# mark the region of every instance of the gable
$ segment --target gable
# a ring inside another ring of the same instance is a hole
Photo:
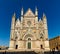
[[[32,12],[30,8],[28,10],[24,15],[25,16],[35,16],[33,12]]]
[[[19,17],[16,21],[16,27],[20,27],[20,22]]]

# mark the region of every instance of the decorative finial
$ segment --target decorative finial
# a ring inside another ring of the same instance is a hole
[[[35,14],[37,17],[38,14],[38,10],[36,6],[35,8]]]

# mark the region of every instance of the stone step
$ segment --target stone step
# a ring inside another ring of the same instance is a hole
[[[31,51],[19,52],[8,52],[4,51],[6,52],[0,52],[0,54],[38,54],[35,52]]]

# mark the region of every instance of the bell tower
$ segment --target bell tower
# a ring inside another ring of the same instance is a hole
[[[43,13],[43,19],[44,29],[45,39],[48,39],[48,32],[47,25],[47,21],[45,13]]]
[[[43,13],[43,20],[44,32],[44,41],[45,45],[44,48],[45,46],[45,51],[49,51],[50,50],[49,45],[48,34],[47,23],[46,15]]]
[[[14,49],[14,35],[15,23],[15,17],[16,17],[14,12],[14,15],[12,17],[11,28],[10,36],[10,40],[9,49]]]

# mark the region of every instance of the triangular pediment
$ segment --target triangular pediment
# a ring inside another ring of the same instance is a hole
[[[16,21],[16,27],[20,27],[20,22],[19,17]]]
[[[30,8],[28,10],[24,15],[25,16],[35,16],[33,12],[32,12]]]

